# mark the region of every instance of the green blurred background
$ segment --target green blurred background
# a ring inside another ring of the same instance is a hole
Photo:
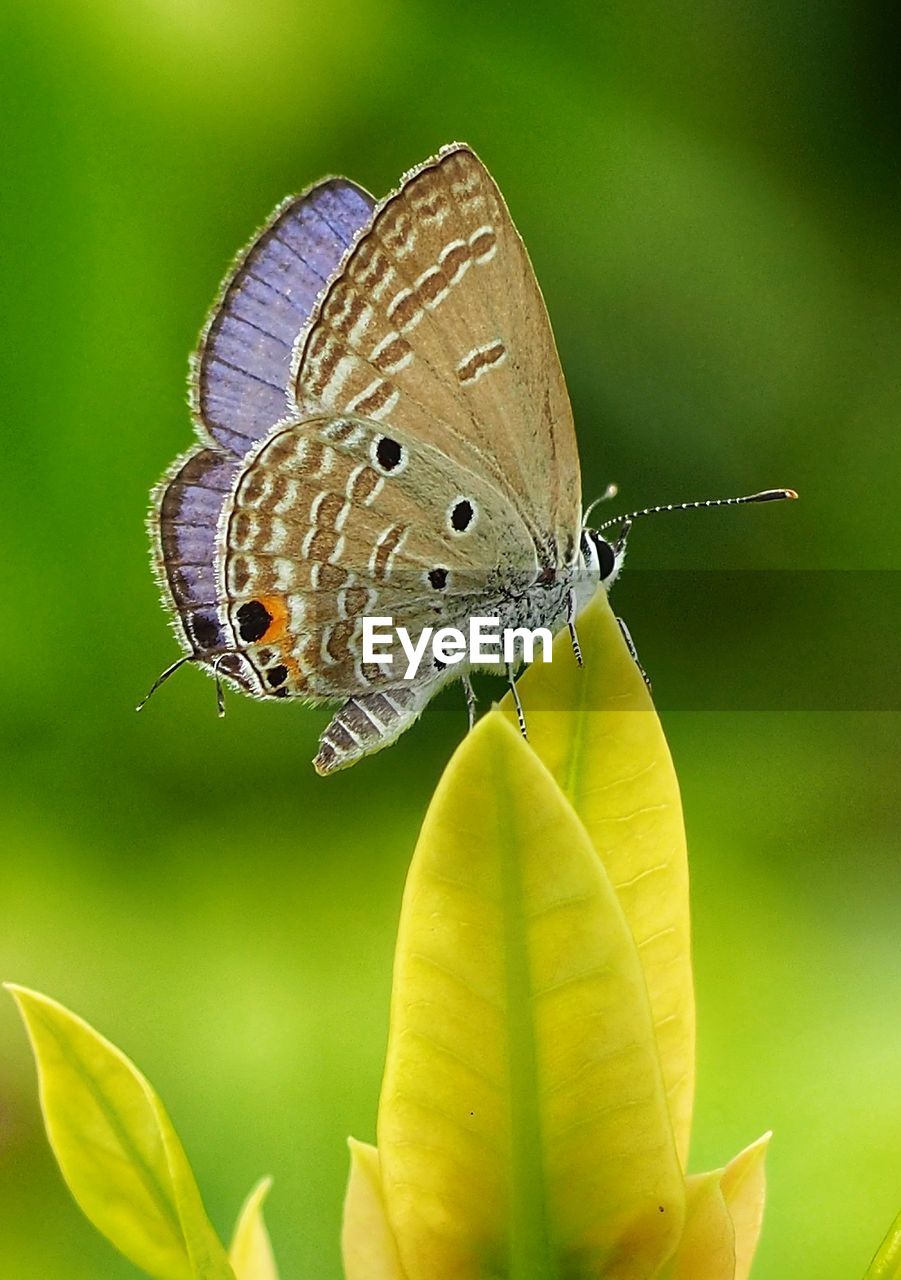
[[[149,486],[192,437],[183,392],[188,352],[228,260],[283,195],[328,172],[348,173],[378,194],[449,139],[469,140],[496,175],[529,247],[548,301],[577,414],[587,497],[617,479],[626,506],[793,484],[802,503],[683,517],[643,527],[617,595],[665,706],[670,679],[702,689],[723,669],[776,688],[775,636],[837,692],[853,668],[890,670],[883,610],[897,597],[899,460],[899,85],[889,5],[791,0],[521,4],[388,0],[93,0],[89,3],[34,1],[9,6],[2,21],[5,444],[7,475],[0,505],[9,624],[1,630],[0,975],[54,994],[131,1053],[159,1088],[187,1145],[215,1223],[224,1232],[255,1177],[275,1174],[268,1219],[285,1277],[339,1278],[338,1234],[348,1132],[371,1141],[384,1047],[393,939],[405,869],[428,797],[465,724],[461,700],[448,695],[396,748],[326,783],[308,765],[326,714],[232,699],[219,723],[209,681],[186,671],[137,718],[134,701],[176,653],[149,574],[143,520]],[[700,1068],[693,1167],[713,1166],[771,1127],[770,1200],[757,1277],[858,1277],[901,1202],[901,1020],[899,1016],[898,701],[887,696],[884,711],[793,707],[765,710],[664,710],[683,790],[693,871]],[[31,1058],[10,1002],[0,1004],[0,1270],[10,1280],[114,1278],[135,1274],[82,1219],[62,1187],[41,1131]],[[820,570],[853,611],[819,607],[808,582],[795,607],[724,609],[714,589],[687,633],[677,571],[690,568]],[[650,569],[674,571],[660,600],[640,586]]]

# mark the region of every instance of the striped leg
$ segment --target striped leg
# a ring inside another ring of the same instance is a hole
[[[567,615],[567,623],[569,631],[574,655],[579,666],[583,666],[583,659],[575,625],[575,619],[576,599],[575,592],[571,591],[569,595]]]
[[[652,687],[651,681],[641,663],[633,640],[626,624],[621,617],[617,617],[616,620],[631,657],[637,668],[648,690],[651,691]]]
[[[477,701],[476,695],[472,685],[471,680],[468,674],[464,674],[462,679],[466,700],[469,722],[469,730],[473,728],[475,722]]]
[[[525,717],[516,684],[513,664],[507,663],[507,679],[517,713],[519,726],[523,739],[528,740]]]

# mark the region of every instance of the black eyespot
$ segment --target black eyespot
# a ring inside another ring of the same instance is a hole
[[[219,625],[216,619],[204,611],[197,610],[190,616],[190,627],[196,645],[202,649],[210,649],[216,646],[220,639]]]
[[[272,621],[272,616],[260,600],[251,600],[240,606],[236,614],[241,638],[248,643],[252,643],[262,638]]]
[[[471,524],[475,514],[473,505],[468,499],[460,499],[453,507],[450,514],[450,523],[453,530],[459,533],[465,532]]]
[[[447,669],[447,664],[441,660],[435,657],[434,662],[434,667],[438,672],[442,672]]]
[[[428,574],[428,578],[431,586],[437,590],[443,590],[446,586],[448,574],[448,569],[441,567],[431,569]]]
[[[288,669],[283,665],[279,664],[271,668],[266,674],[266,678],[271,687],[276,688],[284,683],[288,676]]]
[[[593,539],[598,558],[601,581],[605,581],[614,571],[616,558],[613,547],[604,539],[595,535]]]
[[[383,435],[378,441],[375,452],[376,460],[381,468],[386,471],[392,471],[400,464],[403,454],[402,446],[397,442]]]

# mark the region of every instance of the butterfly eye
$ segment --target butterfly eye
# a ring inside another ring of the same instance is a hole
[[[400,443],[386,436],[376,438],[374,444],[373,457],[378,467],[385,473],[392,473],[404,467],[406,463],[406,455],[405,451]]]
[[[600,579],[604,581],[613,573],[616,562],[614,548],[603,538],[596,536],[593,539],[598,558]]]
[[[472,501],[465,498],[460,498],[450,507],[448,515],[450,528],[453,533],[464,534],[472,525],[476,516],[476,510]]]

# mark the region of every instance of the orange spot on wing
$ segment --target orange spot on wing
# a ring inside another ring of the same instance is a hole
[[[259,600],[271,617],[271,621],[259,642],[265,644],[276,644],[285,637],[287,631],[288,617],[288,609],[285,599],[280,596],[259,596]]]
[[[291,683],[295,686],[294,693],[301,693],[306,686],[307,679],[293,655],[294,637],[289,633],[288,626],[289,613],[287,604],[283,596],[261,595],[256,598],[265,609],[270,616],[271,620],[265,632],[256,643],[261,646],[270,646],[277,650],[281,662],[288,670]],[[284,684],[277,689],[266,689],[273,696],[279,696],[279,689],[283,690],[288,686]]]

